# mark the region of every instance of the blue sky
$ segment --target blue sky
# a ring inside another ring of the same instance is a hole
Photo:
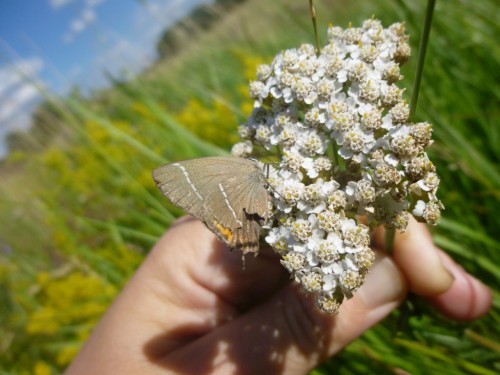
[[[40,99],[37,89],[29,81],[45,86],[59,94],[63,94],[76,84],[85,90],[103,87],[107,84],[103,73],[106,71],[117,74],[124,71],[137,72],[155,59],[155,44],[161,32],[200,3],[208,3],[212,0],[0,0],[0,157],[6,151],[2,140],[8,131],[28,128],[30,111]]]

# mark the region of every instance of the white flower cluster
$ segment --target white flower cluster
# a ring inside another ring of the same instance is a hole
[[[329,27],[328,44],[317,54],[314,47],[306,44],[297,49],[289,49],[277,55],[271,65],[260,65],[257,70],[257,79],[250,84],[250,91],[255,103],[254,111],[246,123],[240,127],[241,142],[233,146],[233,155],[243,157],[262,155],[262,150],[279,157],[277,163],[270,164],[269,189],[273,197],[274,220],[265,240],[282,256],[282,263],[306,290],[316,293],[319,308],[334,314],[345,298],[349,298],[362,285],[375,257],[369,246],[371,230],[381,224],[392,229],[405,230],[411,212],[418,220],[434,224],[438,221],[442,205],[435,196],[439,181],[434,166],[425,153],[425,147],[431,143],[431,125],[427,123],[409,123],[409,106],[402,97],[403,90],[394,84],[401,79],[400,66],[411,54],[403,24],[397,23],[384,30],[379,20],[370,19],[359,28]],[[366,224],[361,224],[356,218],[363,214]]]

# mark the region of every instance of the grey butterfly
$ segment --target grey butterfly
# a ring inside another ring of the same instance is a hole
[[[268,205],[269,194],[267,189],[268,185],[262,169],[255,161],[237,157],[207,157],[171,163],[160,167],[153,171],[153,177],[157,185],[164,195],[174,204],[202,221],[222,241],[232,248],[241,250],[245,253],[257,253],[259,249],[260,220],[267,220],[270,216]]]

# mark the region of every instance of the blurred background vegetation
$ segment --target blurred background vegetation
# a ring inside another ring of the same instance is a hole
[[[164,32],[158,43],[158,62],[130,81],[110,76],[110,88],[84,96],[76,89],[67,97],[56,97],[44,91],[45,100],[35,112],[31,131],[9,135],[9,154],[0,162],[0,374],[58,374],[66,367],[91,331],[94,325],[156,240],[180,212],[159,194],[149,174],[155,167],[172,160],[227,153],[237,138],[236,128],[249,114],[253,105],[246,90],[258,64],[269,61],[281,50],[313,42],[307,1],[219,0],[214,5],[198,7],[190,16]],[[496,374],[500,372],[500,203],[500,148],[499,107],[500,87],[499,8],[497,0],[438,0],[416,117],[433,122],[435,143],[430,153],[442,179],[440,196],[446,207],[442,223],[433,231],[434,240],[471,273],[493,288],[494,306],[488,316],[471,323],[455,323],[436,314],[422,301],[415,298],[313,373],[363,374],[367,373],[428,374]],[[351,23],[356,26],[373,15],[387,25],[404,20],[411,37],[413,58],[403,69],[407,98],[410,97],[418,44],[424,16],[424,2],[404,0],[324,1],[317,1],[319,29],[324,42],[328,23],[346,27]]]

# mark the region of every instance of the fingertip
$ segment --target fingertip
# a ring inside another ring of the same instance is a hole
[[[448,290],[437,296],[429,298],[430,303],[444,315],[453,319],[460,321],[470,321],[479,318],[488,312],[492,304],[492,294],[490,289],[484,284],[473,276],[469,275],[466,271],[443,253],[443,261],[448,269],[454,274],[454,282]]]
[[[393,256],[396,262],[401,268],[408,280],[411,291],[420,296],[434,296],[442,293],[449,289],[453,283],[454,279],[453,274],[446,269],[439,254],[439,250],[434,245],[430,234],[425,225],[418,223],[412,218],[405,233],[397,233],[395,238]]]

